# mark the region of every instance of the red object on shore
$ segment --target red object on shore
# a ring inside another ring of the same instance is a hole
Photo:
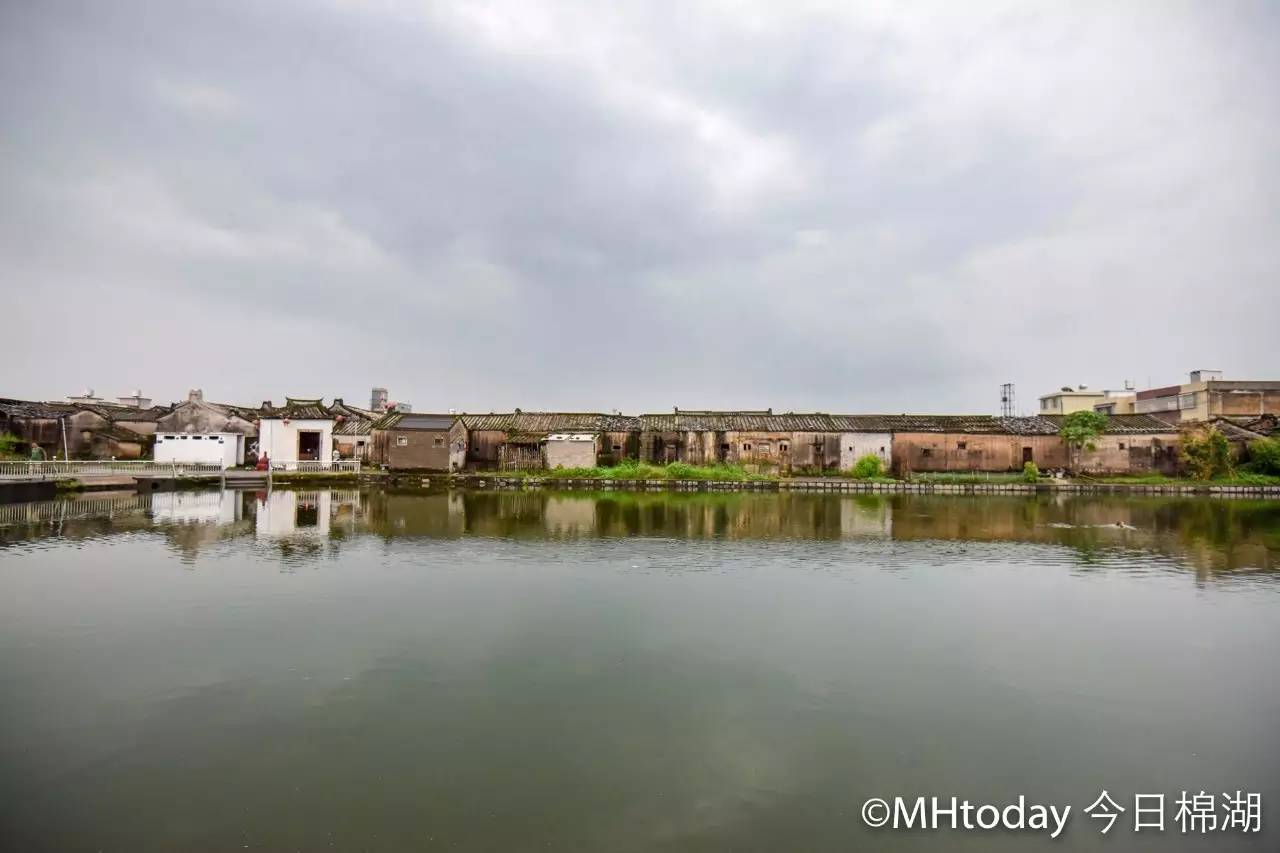
[[[256,470],[261,471],[267,471],[269,468],[269,459],[268,455],[264,453],[259,456],[256,465]]]

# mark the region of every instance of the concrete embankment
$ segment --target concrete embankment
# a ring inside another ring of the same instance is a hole
[[[421,485],[463,488],[512,490],[529,489],[596,491],[646,491],[709,492],[732,491],[759,492],[894,493],[982,495],[1091,494],[1248,497],[1280,499],[1280,486],[1153,484],[1117,484],[1061,482],[1041,483],[984,483],[870,482],[839,478],[786,479],[749,481],[683,480],[624,480],[600,478],[563,478],[507,477],[491,474],[469,474],[465,475],[421,475]]]

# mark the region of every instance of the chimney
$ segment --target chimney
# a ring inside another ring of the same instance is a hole
[[[203,394],[202,389],[190,389],[188,396],[188,402],[203,402]]]

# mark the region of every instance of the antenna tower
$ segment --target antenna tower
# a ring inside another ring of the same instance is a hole
[[[1002,416],[1007,417],[1015,416],[1016,410],[1016,404],[1015,387],[1013,383],[1006,383],[1001,386],[1001,412]]]

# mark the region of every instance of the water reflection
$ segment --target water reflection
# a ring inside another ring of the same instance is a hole
[[[1091,496],[996,496],[602,493],[309,490],[150,493],[96,493],[67,499],[0,506],[0,544],[56,537],[79,538],[148,531],[161,533],[188,558],[224,540],[246,535],[295,561],[334,553],[342,541],[366,536],[384,539],[493,537],[523,541],[641,536],[674,539],[873,541],[1023,542],[1067,547],[1084,563],[1131,558],[1134,553],[1162,554],[1195,569],[1203,576],[1218,571],[1276,569],[1280,552],[1280,502],[1191,498]]]
[[[862,799],[887,793],[955,792],[982,802],[1008,802],[1020,794],[1084,809],[1106,784],[1114,793],[1247,790],[1280,797],[1275,745],[1280,685],[1266,677],[1280,633],[1275,616],[1280,503],[1235,500],[890,496],[489,493],[285,489],[144,495],[118,492],[0,509],[0,849],[29,850],[706,850],[1274,850],[1276,836],[1194,838],[1175,833],[1102,837],[1081,817],[1057,843],[1024,835],[869,833],[856,817]]]

